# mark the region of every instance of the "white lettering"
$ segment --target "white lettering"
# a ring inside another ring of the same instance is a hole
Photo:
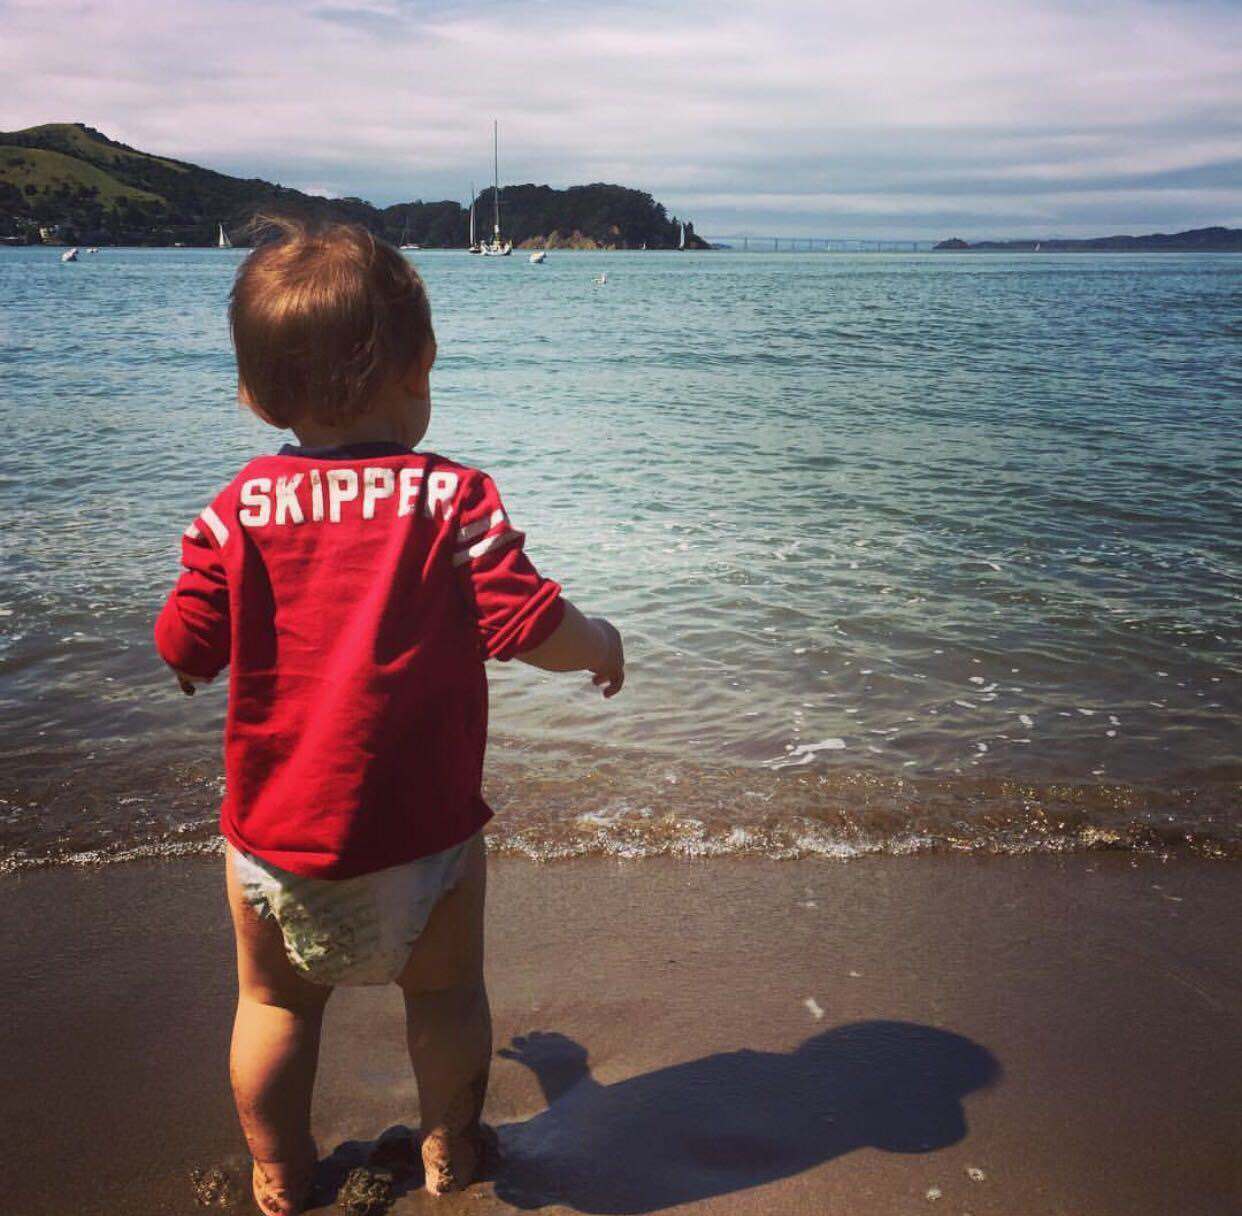
[[[358,477],[355,469],[330,469],[326,471],[326,477],[328,497],[328,517],[331,522],[341,522],[341,503],[354,500],[358,495]]]
[[[412,512],[420,489],[423,472],[422,468],[404,467],[400,469],[399,478],[400,491],[397,516],[405,516]]]
[[[363,498],[362,515],[364,519],[372,519],[375,514],[375,504],[377,500],[390,497],[394,494],[395,482],[395,475],[392,469],[384,467],[369,467],[364,468],[363,483]]]
[[[456,474],[444,471],[433,472],[428,481],[428,491],[425,512],[429,518],[434,515],[437,504],[443,505],[442,516],[446,520],[451,517],[452,512],[451,503],[457,489],[458,479]]]
[[[268,523],[271,515],[271,481],[267,478],[254,478],[246,481],[241,487],[240,498],[244,506],[238,517],[241,523],[248,527],[262,527]]]
[[[321,475],[319,469],[313,468],[309,472],[312,494],[312,520],[316,522],[322,521],[324,516],[323,505],[323,493]]]
[[[280,477],[275,480],[275,507],[274,522],[279,526],[289,520],[298,525],[305,519],[296,492],[304,477],[300,473],[290,478]]]

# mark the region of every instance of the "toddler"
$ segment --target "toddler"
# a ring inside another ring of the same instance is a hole
[[[291,429],[298,442],[249,462],[184,531],[182,574],[156,622],[156,645],[186,693],[230,668],[221,828],[227,842],[226,879],[237,948],[239,994],[229,1063],[238,1113],[254,1162],[254,1198],[266,1216],[290,1216],[305,1205],[316,1161],[309,1116],[323,1010],[335,984],[397,983],[404,994],[409,1052],[419,1089],[426,1188],[439,1195],[469,1184],[480,1161],[482,1108],[491,1054],[490,1013],[483,979],[484,827],[492,813],[480,794],[489,702],[484,660],[515,658],[550,671],[589,671],[606,698],[621,690],[625,668],[620,634],[605,619],[587,619],[533,566],[489,476],[416,446],[428,428],[435,343],[425,285],[401,255],[360,227],[279,219],[238,271],[229,306],[241,402],[274,428]]]

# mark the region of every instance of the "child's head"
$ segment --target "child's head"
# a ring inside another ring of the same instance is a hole
[[[282,217],[259,220],[273,234],[256,247],[239,268],[231,296],[230,321],[237,360],[240,399],[271,425],[317,436],[349,432],[373,414],[391,413],[405,442],[416,443],[425,429],[429,410],[428,375],[436,350],[427,295],[420,276],[398,251],[356,224],[318,224]]]

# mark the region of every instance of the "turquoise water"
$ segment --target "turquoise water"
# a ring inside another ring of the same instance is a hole
[[[489,782],[500,844],[540,856],[587,850],[844,854],[924,848],[1193,847],[1232,855],[1242,843],[1242,698],[1239,694],[1242,572],[1241,259],[1206,255],[955,255],[557,254],[541,265],[444,252],[415,255],[429,285],[440,344],[429,447],[490,471],[537,564],[586,609],[610,615],[626,633],[631,675],[623,696],[605,705],[578,677],[550,677],[519,665],[495,670]],[[54,250],[0,250],[0,713],[0,864],[203,848],[210,842],[219,785],[218,734],[226,690],[181,698],[148,642],[152,618],[177,571],[178,533],[248,457],[283,440],[236,407],[224,307],[240,251],[110,249],[63,266]]]

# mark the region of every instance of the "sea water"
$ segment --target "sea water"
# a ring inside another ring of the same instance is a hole
[[[545,264],[430,251],[413,255],[429,286],[439,343],[429,447],[493,475],[534,562],[587,611],[609,615],[625,633],[630,673],[622,696],[606,704],[584,678],[495,664],[487,788],[499,847],[545,857],[589,851],[854,855],[874,851],[1120,847],[1242,853],[1242,695],[1241,259],[1224,255],[551,254]],[[224,309],[242,251],[108,249],[63,266],[55,249],[0,250],[0,867],[213,848],[225,682],[184,699],[151,648],[151,622],[177,573],[179,533],[249,457],[283,441],[238,407]]]

